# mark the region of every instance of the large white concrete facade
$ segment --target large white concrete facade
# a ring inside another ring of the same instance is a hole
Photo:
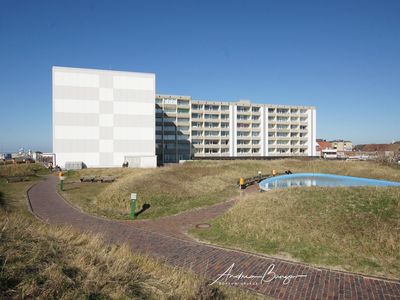
[[[53,85],[53,151],[56,155],[56,163],[62,167],[69,161],[82,161],[89,167],[109,167],[120,166],[126,161],[135,162],[136,167],[156,167],[155,144],[155,74],[141,73],[58,67],[53,67],[52,73]]]

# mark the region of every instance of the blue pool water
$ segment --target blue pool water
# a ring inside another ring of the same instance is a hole
[[[365,186],[396,186],[400,187],[400,182],[395,182],[389,181],[355,177],[335,175],[330,174],[312,173],[299,173],[295,174],[276,176],[264,180],[259,183],[260,188],[265,190],[269,190],[292,187],[301,187],[305,186],[308,187],[312,186],[333,187]]]

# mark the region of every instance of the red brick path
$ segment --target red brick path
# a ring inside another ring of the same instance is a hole
[[[199,243],[179,235],[179,229],[169,236],[164,233],[165,231],[156,232],[156,226],[147,231],[144,227],[117,221],[108,220],[85,214],[72,207],[59,196],[56,191],[56,177],[50,177],[45,181],[37,184],[29,190],[28,194],[33,212],[42,219],[53,224],[68,224],[83,231],[102,233],[107,240],[114,243],[127,243],[134,250],[160,258],[173,265],[181,267],[189,267],[196,273],[204,275],[213,281],[233,264],[232,276],[243,272],[243,275],[261,275],[272,266],[276,275],[306,275],[306,277],[294,278],[287,284],[283,284],[283,279],[276,278],[269,282],[262,282],[259,278],[237,280],[230,278],[228,282],[279,299],[400,299],[400,281],[388,280],[317,268],[272,258],[259,256],[239,251],[225,249]],[[272,277],[272,272],[263,279],[269,281]],[[226,208],[222,206],[216,206],[217,210]]]

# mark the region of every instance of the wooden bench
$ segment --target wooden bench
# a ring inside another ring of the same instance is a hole
[[[81,182],[95,182],[96,177],[94,176],[82,176],[80,179]]]
[[[98,182],[106,182],[111,183],[109,182],[114,182],[116,178],[115,176],[106,176],[98,177],[91,175],[93,176],[82,176],[80,179],[81,182],[93,182],[91,183]]]
[[[116,178],[114,177],[116,176],[105,176],[101,177],[100,181],[103,182],[114,182]]]
[[[11,177],[6,177],[6,179],[7,183],[18,182],[28,181],[30,180],[29,177],[19,176],[13,176]]]

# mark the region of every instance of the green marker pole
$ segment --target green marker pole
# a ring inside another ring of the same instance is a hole
[[[64,182],[65,176],[64,178],[63,174],[59,177],[60,179],[60,187],[61,191],[64,191]]]
[[[130,217],[133,221],[135,219],[136,203],[137,198],[137,194],[135,193],[131,193],[131,200],[130,204],[131,210]]]

